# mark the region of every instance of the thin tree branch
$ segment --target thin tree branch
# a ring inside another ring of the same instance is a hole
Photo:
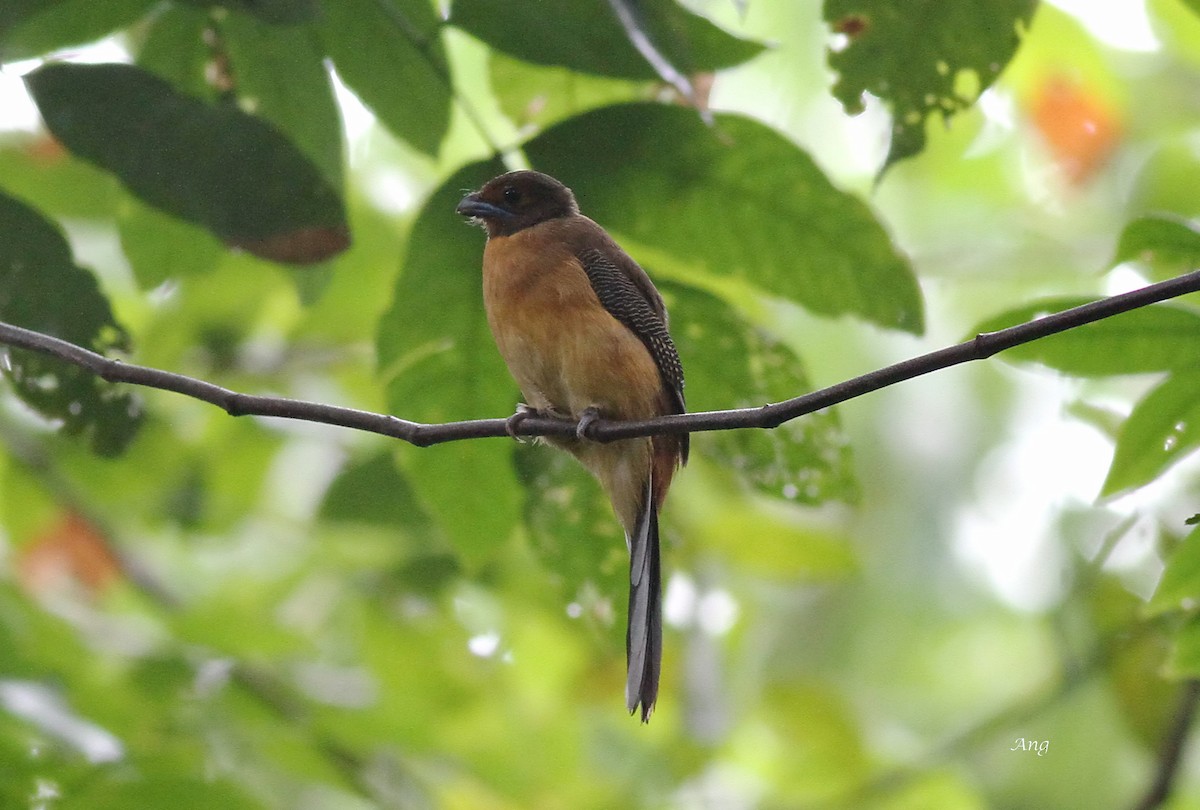
[[[699,111],[702,119],[708,124],[712,123],[712,114],[700,100],[691,80],[677,69],[655,44],[644,26],[644,21],[635,4],[625,0],[608,0],[610,7],[632,45],[661,78],[675,89],[686,102]]]
[[[1147,793],[1136,806],[1136,810],[1155,810],[1163,805],[1170,796],[1189,735],[1200,697],[1200,680],[1188,680],[1183,686],[1177,710],[1159,753],[1158,764],[1153,781]]]
[[[977,335],[974,339],[910,359],[786,401],[753,408],[690,413],[633,421],[594,421],[587,431],[590,437],[601,442],[640,436],[750,428],[774,428],[788,421],[892,385],[945,368],[990,357],[1003,350],[1189,293],[1200,291],[1200,270],[1137,290],[1099,300],[1006,329]],[[0,322],[0,343],[55,357],[87,370],[110,382],[121,382],[180,393],[218,406],[233,416],[254,415],[324,423],[395,437],[421,447],[452,441],[506,436],[506,418],[485,419],[433,424],[419,423],[388,415],[313,402],[236,392],[206,381],[167,371],[123,363],[54,337]],[[522,436],[574,436],[578,425],[575,421],[532,416],[521,422],[514,432]]]

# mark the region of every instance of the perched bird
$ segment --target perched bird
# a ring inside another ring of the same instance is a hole
[[[580,421],[576,438],[547,438],[550,443],[571,453],[598,479],[624,529],[630,555],[626,703],[631,714],[640,707],[643,723],[649,719],[657,698],[662,653],[661,590],[658,514],[677,467],[687,461],[689,443],[687,434],[634,438],[602,443],[587,438],[588,426],[597,419],[635,420],[685,411],[683,369],[668,330],[664,302],[644,270],[595,222],[581,214],[571,189],[546,174],[518,170],[495,178],[477,192],[464,196],[456,211],[483,225],[488,236],[483,258],[483,293],[488,322],[499,350],[525,399],[509,422],[511,433],[520,420],[533,413]]]

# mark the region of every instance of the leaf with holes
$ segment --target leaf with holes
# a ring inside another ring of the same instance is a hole
[[[801,358],[763,331],[745,322],[733,308],[714,296],[682,285],[665,283],[659,285],[671,304],[671,330],[684,364],[688,410],[697,411],[755,407],[799,395],[811,387]],[[727,430],[703,434],[695,443],[697,449],[765,494],[809,504],[821,503],[830,499],[856,501],[859,492],[852,468],[850,448],[835,411],[828,410],[792,420],[772,430]]]
[[[883,100],[892,114],[892,141],[883,170],[900,160],[918,153],[924,146],[926,121],[935,113],[946,119],[973,104],[984,90],[991,86],[1016,51],[1037,4],[1031,0],[825,0],[824,19],[844,41],[829,52],[829,66],[839,75],[832,92],[851,115],[863,111],[866,92]]]
[[[0,193],[0,320],[103,352],[126,347],[127,336],[115,321],[108,303],[92,274],[74,263],[69,246],[60,231],[31,208],[8,196]],[[89,371],[43,355],[9,348],[6,363],[0,364],[19,398],[46,418],[60,423],[65,434],[87,434],[96,453],[114,456],[122,451],[134,435],[142,419],[138,402],[126,391],[102,381]]]
[[[525,496],[523,510],[532,548],[539,559],[561,584],[566,598],[582,598],[591,586],[610,603],[621,604],[627,594],[629,565],[623,532],[600,485],[568,454],[546,446],[517,447],[511,451],[517,475],[524,486]]]

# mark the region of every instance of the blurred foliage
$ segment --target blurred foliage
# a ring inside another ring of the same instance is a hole
[[[924,146],[926,123],[935,112],[944,120],[969,107],[996,80],[1013,55],[1037,5],[1036,0],[935,0],[916,7],[903,0],[827,0],[824,5],[825,20],[841,40],[830,51],[829,64],[840,76],[831,91],[852,115],[863,111],[866,92],[886,102],[893,119],[890,148],[885,166],[919,153]],[[988,32],[983,36],[965,34],[971,32]]]
[[[1157,777],[1200,678],[1200,534],[1184,521],[1198,511],[1198,312],[1194,295],[1089,325],[768,430],[699,433],[664,511],[667,646],[660,708],[645,727],[621,711],[626,549],[600,489],[569,457],[543,446],[484,439],[421,449],[325,426],[241,418],[172,393],[119,389],[60,362],[5,348],[0,363],[0,806],[37,808],[934,808],[1135,806]],[[234,389],[336,403],[427,422],[508,415],[519,396],[487,334],[480,292],[481,235],[453,212],[462,194],[509,167],[530,166],[559,176],[660,284],[686,373],[689,409],[716,410],[776,402],[960,339],[1197,268],[1200,204],[1200,11],[1186,0],[1071,13],[1029,0],[999,2],[574,0],[558,3],[404,0],[10,0],[0,4],[0,151],[0,320]],[[1200,804],[1200,770],[1184,756],[1169,806]]]

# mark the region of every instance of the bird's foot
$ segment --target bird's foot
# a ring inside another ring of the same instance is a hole
[[[536,417],[541,415],[538,410],[524,403],[518,403],[515,412],[506,420],[505,427],[506,433],[515,440],[520,441],[524,441],[523,437],[519,436],[517,432],[522,422],[531,417]]]
[[[579,440],[590,440],[593,438],[588,434],[594,423],[600,420],[601,416],[599,409],[594,406],[589,406],[581,414],[576,430],[576,435]]]

